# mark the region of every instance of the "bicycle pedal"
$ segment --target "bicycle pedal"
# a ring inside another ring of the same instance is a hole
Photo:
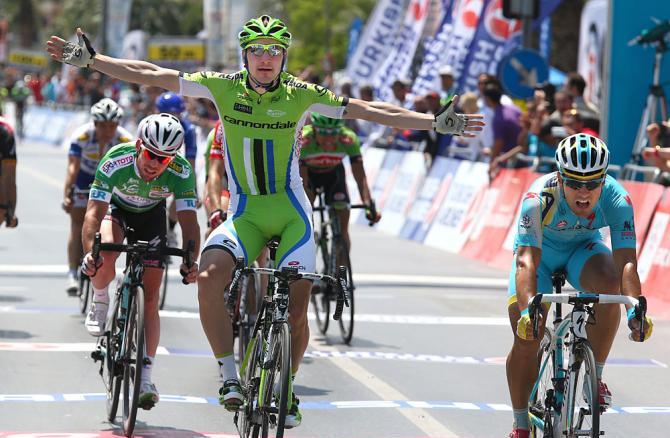
[[[95,350],[90,353],[90,357],[96,362],[104,360],[104,357],[101,351],[99,350]]]

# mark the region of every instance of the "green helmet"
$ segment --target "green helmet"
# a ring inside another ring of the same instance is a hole
[[[291,35],[286,26],[281,20],[265,15],[263,15],[257,18],[253,18],[247,21],[238,35],[240,46],[243,50],[248,45],[254,41],[263,38],[270,38],[275,40],[285,48],[289,48],[291,41]]]
[[[313,125],[315,129],[340,129],[343,125],[343,120],[339,119],[330,118],[325,116],[318,113],[312,112],[310,116]]]

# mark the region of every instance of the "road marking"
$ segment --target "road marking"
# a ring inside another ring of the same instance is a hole
[[[374,285],[415,286],[452,287],[475,288],[507,288],[508,279],[503,278],[475,278],[455,276],[432,276],[385,274],[363,273],[354,273],[354,279],[357,284],[364,285]],[[64,264],[47,264],[35,265],[5,264],[0,266],[0,274],[12,275],[31,274],[42,274],[46,275],[57,274],[65,274],[69,268]],[[169,274],[170,279],[181,279],[177,269],[170,269]],[[118,266],[123,267],[123,263]]]
[[[308,410],[363,409],[397,409],[404,413],[414,411],[439,410],[444,409],[458,411],[501,412],[511,412],[513,407],[504,403],[445,401],[423,401],[400,399],[383,400],[377,400],[315,401],[301,400],[300,408]],[[62,403],[100,401],[106,401],[106,393],[73,393],[65,394],[57,393],[55,394],[0,394],[0,403],[4,404],[17,403]],[[652,414],[670,414],[670,406],[615,406],[608,409],[605,414],[631,414],[635,415]],[[161,394],[161,403],[202,404],[206,404],[219,406],[218,397],[204,397],[188,395],[169,395]],[[211,435],[219,437],[227,435]],[[0,437],[7,437],[1,433]],[[446,437],[442,434],[437,436]],[[442,425],[440,430],[444,430]]]
[[[4,432],[0,431],[0,438],[117,438],[122,435],[120,429],[100,432],[56,432],[52,433],[43,431],[37,432]],[[187,433],[183,431],[177,430],[172,431],[163,429],[144,429],[140,428],[134,430],[133,436],[136,438],[152,438],[158,436],[162,438],[175,438],[196,437],[219,438],[239,438],[239,435],[235,434],[192,432]]]
[[[21,164],[18,168],[18,172],[25,172],[29,174],[33,177],[46,183],[57,188],[62,188],[63,184],[63,181],[49,176],[44,173],[32,168],[21,162]]]
[[[16,292],[25,291],[29,288],[22,286],[0,286],[0,292]]]
[[[389,400],[401,400],[408,399],[402,393],[355,362],[351,358],[343,357],[334,357],[331,362],[343,371],[366,387],[382,399]],[[409,409],[399,411],[405,418],[429,436],[452,437],[457,437],[458,435],[449,429],[432,416],[426,409],[418,407],[412,407]],[[316,349],[331,352],[338,351],[334,347],[321,343],[317,343],[314,339],[310,339],[309,344]]]
[[[350,350],[342,351],[335,349],[317,349],[307,351],[305,357],[319,359],[347,358],[357,360],[374,360],[403,361],[429,363],[443,363],[461,365],[504,365],[506,357],[482,357],[405,353],[377,351],[368,351]],[[19,342],[0,342],[0,351],[29,352],[89,352],[95,349],[96,345],[94,342],[68,343],[41,343]],[[606,366],[651,367],[668,368],[666,364],[655,359],[639,358],[610,358]],[[211,350],[186,349],[173,347],[158,346],[157,355],[174,356],[201,357],[212,358]]]

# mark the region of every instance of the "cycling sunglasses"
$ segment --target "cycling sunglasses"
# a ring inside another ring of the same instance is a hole
[[[581,181],[564,177],[563,181],[565,185],[574,190],[579,190],[584,186],[588,191],[592,191],[599,188],[605,178],[601,178],[593,180]]]
[[[281,45],[273,44],[263,45],[265,44],[249,44],[246,48],[251,54],[257,57],[261,57],[265,52],[269,52],[270,56],[275,57],[281,55],[283,52],[283,48]]]
[[[147,160],[154,160],[158,161],[161,165],[165,165],[167,164],[171,161],[173,157],[171,156],[164,156],[156,154],[152,152],[145,147],[142,147],[142,153]]]

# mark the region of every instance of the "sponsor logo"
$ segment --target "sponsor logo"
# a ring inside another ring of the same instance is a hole
[[[197,206],[196,201],[191,199],[186,199],[188,200],[184,200],[185,203],[187,207],[195,209]]]
[[[315,92],[316,90],[320,97],[321,96],[325,95],[328,91],[326,88],[315,84],[314,86]]]
[[[237,248],[237,244],[235,241],[228,239],[222,239],[224,240],[220,243],[225,247],[230,249],[234,249],[233,250]]]
[[[189,190],[182,193],[183,198],[184,197],[195,197],[196,195],[195,190]],[[165,187],[166,189],[168,188],[166,187]]]
[[[271,98],[271,102],[274,103],[279,102],[281,98],[281,95],[278,94],[276,95]]]
[[[292,261],[288,262],[288,265],[291,266],[299,266],[300,264],[300,262],[298,261]]]
[[[107,161],[102,165],[100,170],[106,175],[110,175],[116,169],[127,165],[133,162],[134,158],[133,155],[127,155],[116,159]]]
[[[105,182],[101,180],[97,179],[94,179],[92,186],[95,186],[107,189],[109,188],[109,185]]]
[[[279,121],[271,123],[263,122],[256,122],[245,120],[236,119],[228,115],[224,115],[224,121],[233,125],[252,128],[261,129],[291,129],[296,127],[296,122],[290,121]]]
[[[417,21],[421,20],[428,10],[429,2],[425,1],[426,0],[422,1],[416,0],[418,1],[414,1],[412,5],[410,5],[415,21]]]
[[[234,105],[233,109],[236,111],[243,112],[243,113],[252,114],[253,110],[251,106],[243,104],[236,102]]]
[[[131,178],[130,178],[119,187],[119,190],[124,193],[133,195],[138,193],[139,191],[139,181],[135,179]]]
[[[267,115],[271,117],[276,118],[282,117],[286,115],[286,112],[284,111],[268,109],[267,111]]]
[[[526,213],[521,219],[521,221],[520,226],[527,229],[531,227],[533,223],[533,222],[532,218],[528,215]]]
[[[91,189],[90,194],[90,199],[95,200],[105,200],[108,194],[106,192],[95,189]]]
[[[504,17],[502,11],[502,4],[503,0],[494,0],[490,2],[484,15],[484,20],[485,27],[489,34],[495,39],[501,42],[508,40],[510,36],[520,31],[521,30],[522,24],[520,20],[509,20]]]
[[[465,0],[465,1],[462,7],[461,22],[464,25],[469,28],[476,28],[480,17],[479,13],[481,9],[481,0]]]
[[[632,231],[633,229],[632,221],[624,221],[624,231]]]
[[[538,199],[539,197],[537,193],[531,192],[529,192],[525,194],[524,200],[529,199]]]
[[[234,75],[230,74],[225,75],[218,72],[206,71],[204,72],[200,72],[196,74],[196,77],[199,76],[204,79],[213,78],[217,78],[236,79],[239,74],[241,78],[241,73],[237,74]]]
[[[175,161],[177,160],[172,160],[167,167],[178,173],[183,173],[184,171],[184,167],[180,164]]]
[[[341,157],[329,155],[320,155],[318,156],[308,157],[303,160],[310,166],[315,167],[320,167],[324,168],[333,167],[337,165],[342,161]]]
[[[636,235],[635,236],[634,223],[632,219],[629,221],[624,221],[623,229],[624,229],[621,233],[621,235],[623,239],[635,239]]]
[[[557,223],[557,228],[561,229],[568,225],[568,222],[564,220],[562,220]]]
[[[149,196],[152,197],[168,198],[171,194],[170,190],[168,186],[152,186],[150,190]]]
[[[301,89],[305,89],[305,91],[308,87],[308,84],[304,82],[296,80],[295,78],[288,78],[283,81],[283,82],[287,87],[291,87]]]
[[[237,95],[237,99],[247,101],[252,101],[252,99],[248,93],[246,92],[242,93],[238,93]]]

